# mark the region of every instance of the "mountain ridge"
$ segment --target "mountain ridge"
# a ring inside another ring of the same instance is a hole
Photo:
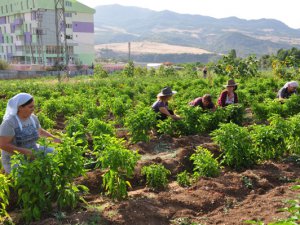
[[[271,19],[248,20],[235,17],[230,17],[219,19],[207,16],[176,13],[168,10],[158,11],[143,8],[128,6],[123,6],[115,4],[96,7],[96,13],[94,18],[95,24],[95,40],[96,44],[105,44],[125,42],[144,42],[142,41],[165,43],[165,44],[192,47],[202,49],[219,54],[226,54],[232,49],[236,50],[238,56],[243,57],[252,54],[259,56],[266,54],[273,54],[282,48],[300,47],[300,29],[294,29],[289,27],[279,20]]]

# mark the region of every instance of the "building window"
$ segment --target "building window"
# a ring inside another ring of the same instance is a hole
[[[66,12],[65,15],[65,17],[72,17],[72,13],[68,12]]]
[[[72,7],[72,3],[70,1],[66,1],[65,5],[68,7]]]

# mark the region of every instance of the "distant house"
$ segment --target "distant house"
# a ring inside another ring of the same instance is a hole
[[[147,69],[152,69],[150,68],[157,69],[158,69],[164,64],[160,63],[148,63],[147,65]]]
[[[183,69],[183,67],[177,66],[170,62],[165,62],[163,63],[148,63],[147,65],[147,69],[152,69],[150,68],[158,69],[162,66],[167,67],[171,67],[175,69],[175,70],[179,70]]]
[[[120,71],[124,69],[126,65],[124,64],[104,64],[103,67],[103,69],[110,73],[117,71]]]

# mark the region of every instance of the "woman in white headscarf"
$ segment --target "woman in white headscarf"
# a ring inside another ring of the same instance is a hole
[[[298,82],[294,81],[289,81],[291,82],[288,82],[278,91],[277,98],[281,99],[280,100],[284,99],[288,99],[292,94],[296,94],[297,93],[297,89],[299,85],[298,86]]]
[[[49,137],[53,138],[54,142],[59,143],[62,141],[51,134],[45,130],[41,128],[38,118],[33,114],[34,108],[34,101],[33,97],[29,94],[25,93],[21,93],[16,95],[8,101],[6,111],[3,120],[2,124],[0,126],[0,147],[2,150],[2,164],[6,173],[9,174],[11,171],[11,165],[10,160],[11,156],[14,152],[18,152],[22,154],[27,155],[31,157],[33,156],[33,151],[43,151],[47,153],[53,152],[54,148],[47,148],[40,146],[36,143],[39,137],[40,136]]]

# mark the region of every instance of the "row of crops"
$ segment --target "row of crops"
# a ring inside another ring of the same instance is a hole
[[[0,181],[3,187],[0,191],[0,216],[7,216],[6,208],[10,190],[16,191],[23,216],[28,221],[39,219],[44,212],[51,211],[55,201],[58,209],[74,208],[82,198],[82,194],[88,191],[86,187],[74,183],[75,178],[84,175],[89,164],[104,171],[102,192],[114,199],[122,200],[128,196],[129,180],[140,157],[138,153],[128,149],[124,139],[117,138],[116,132],[121,128],[129,132],[130,142],[149,141],[150,131],[155,129],[160,135],[165,134],[176,136],[199,134],[211,134],[215,143],[220,146],[221,156],[216,160],[209,151],[200,147],[190,159],[194,165],[194,170],[191,176],[186,171],[177,175],[177,179],[183,186],[188,185],[199,176],[217,176],[222,165],[237,169],[246,168],[270,159],[278,159],[291,154],[299,154],[300,130],[300,96],[294,95],[283,104],[276,99],[276,94],[286,81],[266,73],[260,76],[235,80],[239,83],[237,92],[241,103],[223,108],[218,108],[215,112],[205,111],[198,107],[194,108],[187,105],[191,100],[210,92],[215,103],[229,76],[211,76],[206,79],[198,78],[195,74],[179,73],[167,76],[140,71],[142,75],[130,77],[117,74],[104,78],[98,77],[82,77],[70,79],[66,82],[57,82],[52,78],[1,82],[0,103],[0,119],[3,116],[8,99],[20,92],[27,92],[34,96],[36,108],[35,113],[38,117],[43,128],[56,132],[63,140],[62,144],[54,146],[58,153],[45,156],[36,155],[36,159],[30,162],[18,155],[14,159],[15,163],[22,164],[8,177],[0,174]],[[168,120],[156,122],[156,116],[151,107],[161,89],[167,85],[178,92],[168,106],[184,119],[177,121]],[[147,185],[155,189],[161,189],[167,185],[169,172],[160,164],[143,168],[142,174],[146,176]],[[43,145],[53,145],[47,140],[41,140]]]

